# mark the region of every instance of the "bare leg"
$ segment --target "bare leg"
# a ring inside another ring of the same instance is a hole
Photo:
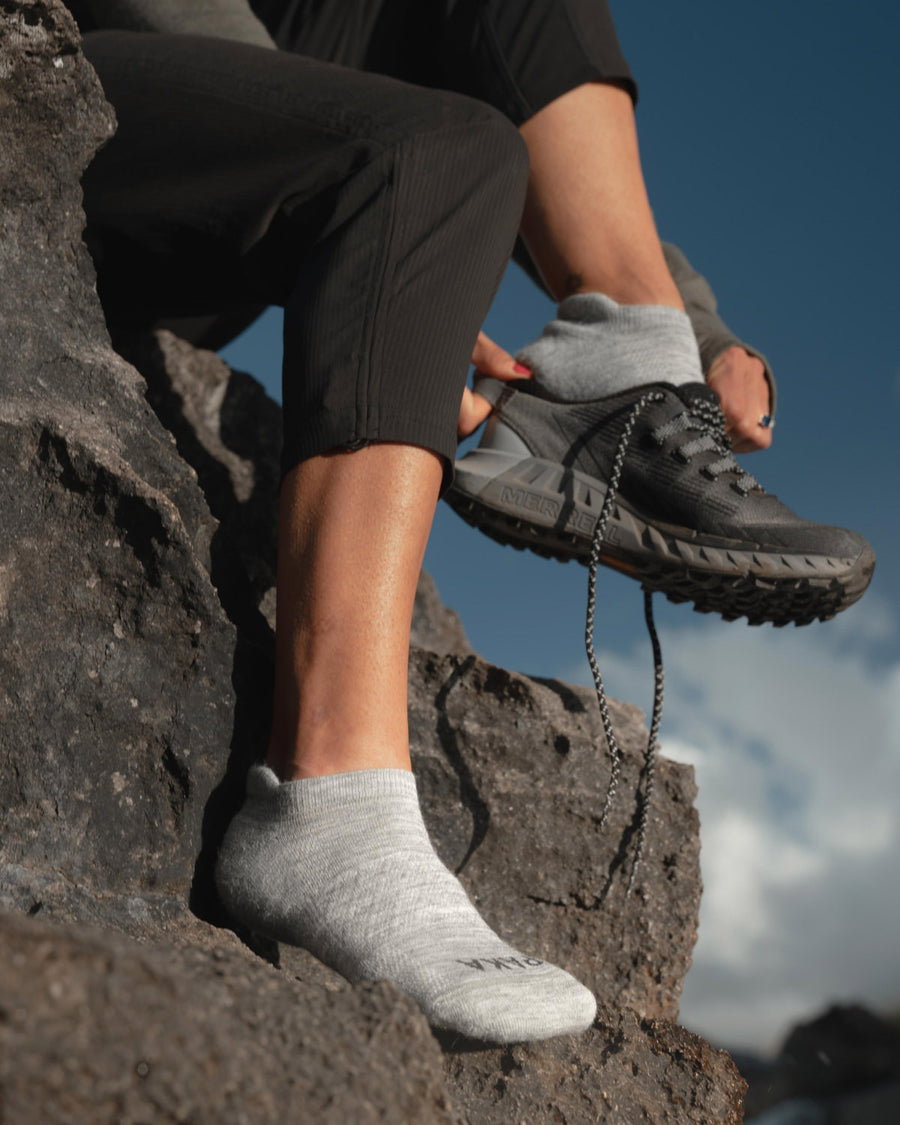
[[[375,444],[355,453],[334,452],[302,463],[286,479],[281,494],[275,708],[268,763],[284,780],[373,767],[409,768],[406,702],[408,635],[416,583],[440,485],[442,467],[436,455],[412,445]],[[631,99],[619,88],[591,83],[573,90],[544,108],[521,128],[533,162],[522,230],[547,280],[560,297],[579,290],[599,290],[624,303],[682,304],[662,255],[641,174]]]
[[[292,471],[283,484],[279,557],[275,719],[267,769],[250,770],[247,801],[231,824],[219,852],[216,876],[221,899],[237,921],[277,940],[305,946],[352,981],[390,979],[420,1004],[432,1023],[478,1039],[514,1043],[585,1030],[593,1020],[597,1006],[591,993],[564,971],[506,945],[483,921],[460,884],[434,852],[421,814],[408,754],[406,698],[408,639],[417,577],[439,490],[443,466],[437,455],[419,447],[385,443],[309,459]]]
[[[523,239],[557,300],[582,291],[599,291],[623,304],[661,304],[683,309],[681,298],[665,262],[648,200],[641,169],[632,102],[626,91],[611,85],[592,83],[575,88],[546,106],[520,128],[529,150],[531,170],[522,227]]]
[[[266,762],[284,781],[370,768],[410,768],[407,727],[407,668],[409,631],[417,580],[441,484],[442,464],[435,454],[415,446],[382,443],[354,452],[334,452],[304,461],[287,476],[282,488],[279,541],[275,700],[273,730]]]

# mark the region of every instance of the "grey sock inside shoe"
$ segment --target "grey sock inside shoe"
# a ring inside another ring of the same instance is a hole
[[[250,770],[246,802],[228,829],[219,854],[216,879],[223,902],[235,918],[249,928],[280,941],[303,946],[352,981],[389,979],[421,1005],[432,1024],[478,1039],[504,1043],[539,1039],[586,1030],[597,1010],[593,995],[568,973],[505,944],[480,917],[459,881],[443,864],[432,847],[420,811],[413,774],[400,770],[368,770],[284,783],[266,766]]]
[[[585,293],[566,298],[558,307],[557,318],[548,324],[539,338],[518,353],[517,359],[533,371],[537,383],[556,399],[573,402],[595,400],[637,386],[660,382],[678,385],[703,380],[699,351],[689,318],[683,311],[666,306],[648,305],[621,305],[601,293]]]

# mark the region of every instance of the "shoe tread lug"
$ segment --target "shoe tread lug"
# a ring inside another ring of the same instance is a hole
[[[718,549],[705,544],[690,544],[677,537],[668,537],[617,502],[610,517],[618,532],[615,543],[607,542],[602,561],[615,569],[624,569],[648,588],[662,592],[672,603],[692,602],[697,612],[713,612],[730,621],[744,616],[751,624],[804,625],[816,620],[828,620],[863,595],[874,569],[874,555],[863,551],[857,559],[838,559],[826,556],[767,555],[757,547],[743,551]],[[448,499],[458,515],[497,542],[561,561],[587,561],[590,551],[590,539],[567,528],[537,525],[493,509],[489,501],[451,489]],[[591,531],[606,492],[589,487],[574,490],[580,507],[589,510]],[[554,474],[545,465],[536,479],[560,496],[559,484],[574,475],[557,467]],[[721,556],[728,560],[732,573],[722,573]],[[827,578],[821,571],[844,571]],[[567,507],[571,509],[571,492]]]

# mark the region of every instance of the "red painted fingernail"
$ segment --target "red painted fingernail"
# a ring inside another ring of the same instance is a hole
[[[530,369],[517,362],[513,364],[513,368],[516,373],[530,375],[531,371]]]

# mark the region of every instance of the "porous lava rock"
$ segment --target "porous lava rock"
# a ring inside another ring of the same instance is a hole
[[[438,1125],[452,1122],[441,1052],[417,1006],[385,982],[366,986],[321,988],[293,978],[249,954],[236,940],[224,940],[213,950],[187,946],[143,945],[82,926],[61,927],[0,914],[0,1119],[7,1123],[143,1125],[152,1122],[189,1122],[193,1125],[276,1125],[296,1119],[331,1125],[399,1121]]]
[[[582,1049],[574,1052],[565,1039],[472,1053],[448,1054],[447,1065],[453,1099],[466,1122],[472,1125],[504,1125],[533,1122],[624,1125],[658,1123],[737,1125],[742,1119],[741,1098],[745,1086],[726,1052],[714,1049],[698,1037],[669,1023],[639,1018],[633,1011],[601,1003],[594,1026],[582,1041]]]
[[[738,1121],[741,1083],[728,1059],[671,1024],[695,933],[699,885],[692,776],[687,768],[661,763],[653,800],[647,855],[630,900],[624,897],[636,822],[635,795],[646,733],[634,708],[614,707],[625,752],[619,800],[604,832],[598,824],[608,773],[593,702],[583,691],[506,672],[480,661],[426,579],[420,589],[410,665],[410,730],[425,812],[442,856],[460,875],[488,919],[513,941],[573,968],[602,999],[598,1025],[586,1036],[505,1050],[435,1038],[413,1006],[388,985],[351,987],[307,954],[231,933],[216,900],[209,873],[218,841],[239,798],[246,766],[264,747],[271,689],[278,410],[251,380],[164,332],[116,342],[142,374],[110,347],[84,246],[78,180],[93,151],[110,135],[114,119],[80,50],[76,28],[60,0],[0,0],[0,748],[0,904],[12,913],[0,919],[0,1103],[11,1120],[90,1122],[265,1122],[304,1112],[320,1121]]]
[[[210,579],[210,542],[215,526],[195,477],[147,402],[141,377],[111,350],[96,295],[92,263],[82,243],[80,172],[115,124],[98,82],[80,52],[76,27],[63,4],[37,1],[0,4],[0,279],[0,506],[0,726],[2,730],[0,898],[29,911],[52,899],[80,918],[163,916],[189,889],[205,802],[217,780],[234,730],[233,630]]]

